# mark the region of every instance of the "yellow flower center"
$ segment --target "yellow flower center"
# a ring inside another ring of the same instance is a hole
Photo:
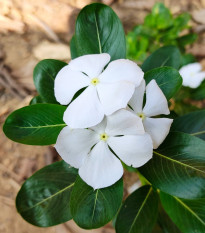
[[[109,136],[105,133],[104,133],[100,135],[100,140],[105,141],[107,141],[108,137]]]
[[[91,81],[91,84],[95,86],[101,81],[97,78],[93,78]]]
[[[137,115],[143,120],[144,120],[146,116],[145,115],[144,113],[138,113]]]

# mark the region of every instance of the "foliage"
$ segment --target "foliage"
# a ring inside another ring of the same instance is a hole
[[[77,174],[77,170],[62,161],[54,163],[38,171],[23,184],[17,196],[16,203],[17,210],[25,220],[34,225],[41,227],[47,227],[62,223],[72,219],[82,228],[89,229],[101,227],[117,216],[115,228],[117,233],[181,233],[205,232],[204,208],[205,188],[205,149],[204,132],[205,122],[204,111],[199,111],[180,117],[176,117],[172,126],[172,130],[162,145],[153,152],[153,158],[146,164],[138,169],[127,168],[133,172],[138,172],[146,185],[133,192],[122,205],[123,189],[123,179],[109,187],[95,190],[82,181]],[[64,127],[63,114],[66,107],[58,104],[55,99],[53,87],[53,82],[58,71],[66,64],[62,62],[53,60],[44,60],[37,65],[34,71],[34,81],[39,95],[32,100],[29,106],[17,110],[8,117],[4,125],[3,130],[7,137],[14,141],[30,145],[48,145],[55,144],[60,130]],[[102,4],[96,3],[87,6],[80,12],[76,22],[76,31],[71,43],[71,53],[73,58],[86,54],[104,52],[110,53],[112,60],[125,58],[126,45],[124,32],[120,21],[111,8]],[[136,27],[132,33],[140,38],[137,45],[141,53],[134,58],[143,60],[147,54],[148,45],[152,45],[149,52],[154,50],[158,46],[151,41],[159,31],[160,33],[156,40],[158,43],[169,44],[170,40],[182,50],[186,44],[193,41],[192,36],[178,37],[180,31],[187,27],[189,16],[184,14],[174,18],[162,4],[156,4],[151,14],[146,17],[144,25]],[[177,70],[180,66],[179,51],[175,46],[167,46],[158,50],[148,57],[142,65],[147,83],[155,79],[168,100],[175,97],[182,84],[182,79]],[[152,37],[146,37],[147,33]]]
[[[146,16],[143,24],[135,26],[133,30],[128,33],[126,37],[127,47],[127,55],[129,59],[135,60],[139,62],[143,62],[149,54],[153,53],[154,51],[162,46],[173,45],[179,48],[182,53],[186,52],[185,51],[185,46],[190,44],[194,42],[197,38],[196,34],[192,33],[184,34],[186,35],[181,36],[181,34],[185,29],[189,29],[190,27],[188,23],[190,19],[190,15],[187,13],[183,13],[174,18],[169,9],[165,7],[163,3],[156,3],[153,7],[151,13]]]

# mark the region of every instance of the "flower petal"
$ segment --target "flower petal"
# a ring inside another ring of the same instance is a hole
[[[100,141],[93,149],[90,154],[85,160],[83,165],[79,170],[79,174],[82,179],[89,185],[96,189],[107,187],[112,185],[116,182],[122,177],[123,173],[123,168],[121,163],[119,159],[109,150],[108,146],[105,142]]]
[[[202,67],[201,64],[196,62],[197,63],[193,63],[183,66],[179,71],[180,75],[183,77],[189,76],[189,77],[193,75],[191,74],[195,74],[201,71]]]
[[[144,129],[141,118],[140,118],[134,114],[127,110],[122,109],[109,116],[107,116],[107,123],[106,132],[109,136],[126,135],[130,134],[128,135],[144,134]]]
[[[86,74],[91,78],[93,78],[98,77],[104,68],[108,63],[110,60],[110,55],[106,53],[101,53],[103,54],[97,54],[85,55],[77,58],[73,60],[69,63],[70,68],[73,70],[82,72]]]
[[[98,124],[98,123],[102,121],[104,114],[103,108],[99,100],[97,95],[96,88],[92,86],[89,86],[85,91],[70,104],[64,113],[64,117],[63,118],[64,122],[72,128],[86,128],[91,127]]]
[[[97,136],[93,131],[86,129],[71,129],[67,126],[67,127],[63,128],[60,133],[57,139],[57,141],[55,147],[57,151],[64,161],[76,168],[80,168],[82,165],[85,158],[88,154],[93,145],[97,144]]]
[[[127,81],[133,83],[137,86],[139,86],[143,78],[144,74],[144,73],[139,66],[135,63],[129,60],[125,59],[121,59],[113,61],[112,61],[99,77],[102,83],[112,83],[120,81]]]
[[[153,145],[154,149],[157,149],[158,147],[164,140],[168,134],[170,130],[171,125],[173,121],[172,119],[164,118],[147,118],[149,117],[145,118],[143,123],[144,123],[145,130],[149,135],[150,133],[151,139],[152,137]]]
[[[135,112],[136,113],[140,113],[142,112],[143,102],[144,95],[145,91],[145,80],[143,79],[140,85],[141,86],[136,87],[133,95],[129,102],[129,104]]]
[[[97,85],[97,89],[100,101],[101,101],[104,111],[106,115],[109,115],[118,110],[126,107],[128,102],[132,96],[134,92],[134,88],[135,88],[134,84],[124,81],[120,81],[122,82],[110,83],[100,83]]]
[[[89,128],[93,130],[97,133],[100,134],[105,133],[105,129],[107,124],[107,120],[105,116],[104,119],[98,124],[95,126]]]
[[[205,72],[201,72],[199,73],[198,73],[191,77],[187,77],[183,79],[183,86],[187,86],[192,88],[196,88],[199,87],[202,82],[205,78]]]
[[[54,82],[54,91],[56,99],[61,105],[65,105],[69,104],[73,97],[76,92],[82,88],[88,86],[90,82],[89,78],[87,76],[80,72],[71,70],[69,65],[67,65],[60,70],[57,75]]]
[[[147,85],[146,90],[146,102],[145,106],[143,110],[144,114],[149,117],[152,116],[156,116],[162,114],[166,114],[167,116],[170,112],[168,107],[168,103],[166,98],[161,90],[154,79]]]
[[[153,150],[152,141],[150,136],[146,133],[142,135],[130,135],[119,137],[110,137],[108,140],[108,144],[111,148],[122,161],[129,166],[138,167],[142,166],[152,158]]]

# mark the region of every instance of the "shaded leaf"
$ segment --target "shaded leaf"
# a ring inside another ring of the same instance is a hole
[[[157,193],[153,190],[151,186],[146,185],[140,188],[134,192],[126,199],[119,212],[116,222],[116,232],[119,233],[147,233],[151,232],[153,228],[157,218],[158,212],[158,197]]]
[[[165,46],[158,49],[154,52],[146,59],[142,65],[142,69],[145,73],[146,72],[152,69],[160,67],[167,66],[177,69],[180,67],[180,56],[181,56],[180,52],[178,48],[174,46]]]
[[[95,190],[91,187],[86,184],[79,176],[74,186],[71,196],[70,204],[71,212],[73,219],[81,228],[88,229],[98,228],[104,225],[110,221],[116,214],[121,205],[123,194],[123,183],[122,179],[121,179],[113,185],[109,187]]]
[[[30,105],[41,103],[45,103],[44,102],[41,97],[42,96],[36,96],[32,98],[29,104]]]
[[[46,59],[39,62],[34,69],[33,77],[35,86],[43,101],[47,103],[58,103],[54,95],[54,81],[57,74],[63,67],[67,65],[67,63],[60,61],[52,59]]]
[[[67,221],[72,219],[70,212],[69,204],[70,194],[74,184],[77,174],[77,170],[71,167],[63,161],[60,161],[45,167],[38,171],[33,175],[25,181],[18,194],[16,200],[16,206],[19,213],[26,221],[34,225],[42,227],[46,227],[56,225]]]
[[[167,99],[168,100],[174,96],[177,93],[180,88],[182,84],[182,79],[178,71],[170,67],[159,67],[161,68],[156,68],[145,73],[145,75],[144,77],[147,85],[151,80],[155,79],[160,88],[163,92]]]
[[[205,140],[205,110],[199,110],[201,111],[196,111],[177,118],[174,121],[171,128],[172,131],[177,131],[187,133],[198,137],[204,140]]]
[[[152,185],[166,193],[183,198],[191,199],[205,197],[205,145],[204,141],[196,137],[192,136],[188,134],[176,132],[171,132],[160,147],[153,153],[153,157],[148,163],[138,169],[142,174]]]
[[[182,232],[189,233],[200,233],[205,232],[205,199],[189,200],[181,199],[161,192],[160,194],[160,198],[163,206],[166,211],[170,217],[175,223]]]

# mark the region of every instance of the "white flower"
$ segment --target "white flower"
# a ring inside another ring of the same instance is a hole
[[[55,147],[62,159],[72,166],[79,169],[79,175],[86,183],[95,189],[107,187],[113,184],[123,176],[123,168],[119,158],[128,166],[139,167],[145,164],[152,156],[153,149],[151,137],[146,133],[144,131],[143,126],[139,118],[127,110],[122,109],[107,117],[98,125],[87,129],[70,129],[69,126],[63,128],[58,137]]]
[[[197,88],[202,82],[205,78],[205,72],[202,72],[202,67],[200,63],[192,63],[187,65],[186,65],[182,67],[179,71],[180,75],[182,76],[183,82],[183,86],[187,86],[191,88]]]
[[[129,104],[138,118],[141,118],[141,122],[143,123],[145,131],[146,132],[151,136],[153,143],[153,148],[156,149],[164,140],[168,134],[170,130],[170,127],[173,121],[172,119],[164,118],[152,118],[150,117],[156,116],[162,114],[168,115],[170,112],[168,106],[167,100],[163,93],[157,84],[155,80],[150,81],[146,88],[146,103],[143,109],[143,103],[145,88],[145,81],[143,80],[140,86],[136,88],[132,98],[131,99],[129,103]]]
[[[65,105],[69,104],[76,92],[85,87],[87,87],[68,107],[64,114],[64,122],[72,128],[84,128],[91,127],[100,123],[103,119],[104,115],[109,115],[122,108],[125,108],[127,104],[134,92],[135,86],[139,86],[144,74],[142,70],[132,61],[123,59],[112,61],[103,72],[103,70],[110,60],[110,55],[105,53],[101,54],[87,55],[74,59],[57,74],[54,87],[56,99],[60,104]]]

